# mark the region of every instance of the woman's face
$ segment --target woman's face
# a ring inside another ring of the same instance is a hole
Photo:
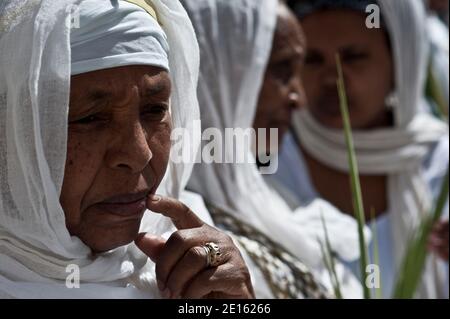
[[[168,164],[170,146],[171,120],[169,112],[169,98],[171,90],[171,83],[167,72],[155,67],[147,66],[131,66],[97,71],[72,77],[70,102],[67,155],[64,180],[60,199],[66,218],[66,225],[71,235],[78,237],[95,252],[103,252],[126,244],[134,240],[138,233],[141,219],[146,208],[144,199],[149,193],[154,194],[164,175]]]
[[[308,43],[308,50],[302,74],[310,111],[317,120],[324,125],[333,128],[343,128],[336,83],[337,79],[336,54],[340,53],[349,103],[349,108],[352,126],[356,129],[368,129],[392,125],[392,118],[385,105],[385,98],[393,90],[393,64],[387,36],[382,29],[367,29],[365,23],[365,16],[359,12],[348,10],[332,10],[318,12],[310,15],[303,19],[302,23]]]
[[[266,148],[270,151],[275,151],[270,149],[269,128],[278,128],[278,143],[281,145],[282,138],[289,129],[292,117],[292,112],[305,103],[305,96],[300,74],[306,52],[306,41],[302,30],[295,17],[291,12],[284,4],[280,4],[278,8],[277,26],[275,31],[270,59],[266,70],[263,84],[260,93],[257,110],[253,125],[254,129],[265,128],[267,133],[266,139],[267,143]]]

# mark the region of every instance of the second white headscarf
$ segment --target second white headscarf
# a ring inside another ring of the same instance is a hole
[[[182,0],[194,25],[200,46],[201,62],[198,95],[202,116],[202,128],[218,128],[222,133],[227,128],[251,129],[256,110],[258,98],[272,46],[273,36],[276,24],[278,0]],[[358,251],[356,225],[352,218],[343,215],[330,205],[321,200],[317,200],[306,209],[301,208],[294,213],[281,197],[265,183],[255,163],[250,162],[239,164],[202,163],[195,166],[188,188],[202,195],[206,201],[218,207],[235,214],[239,218],[254,226],[284,247],[312,269],[323,269],[321,250],[318,238],[324,239],[320,217],[321,210],[330,224],[331,242],[335,251],[345,259],[352,260],[358,258]],[[247,146],[237,151],[246,154],[248,159],[254,158],[251,147]],[[224,145],[224,154],[233,154],[235,145]]]

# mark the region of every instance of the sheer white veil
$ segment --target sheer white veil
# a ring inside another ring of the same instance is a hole
[[[227,128],[251,129],[256,110],[258,98],[271,50],[276,21],[278,0],[182,0],[194,25],[200,46],[201,60],[198,95],[201,112],[203,129],[210,128],[218,128],[222,133]],[[208,164],[204,162],[195,166],[188,188],[202,195],[207,202],[226,210],[259,229],[273,240],[281,244],[302,261],[312,268],[321,269],[322,259],[318,237],[323,238],[321,223],[309,224],[309,218],[315,214],[319,220],[321,209],[325,217],[349,228],[354,227],[354,235],[349,242],[342,231],[334,237],[333,247],[351,260],[358,257],[356,226],[351,218],[345,217],[320,199],[311,206],[308,214],[306,210],[294,213],[277,193],[267,186],[255,164],[250,162],[241,164],[217,163]],[[248,145],[236,150],[254,159],[251,147]],[[223,148],[224,155],[233,153],[235,145],[225,144]]]
[[[5,0],[0,3],[0,296],[13,297],[155,297],[159,296],[154,280],[150,262],[131,244],[97,256],[92,256],[89,248],[76,237],[71,237],[66,228],[64,214],[58,199],[63,179],[67,142],[67,123],[70,86],[70,19],[75,17],[78,0],[53,1],[49,0]],[[200,119],[196,91],[199,62],[198,46],[192,25],[179,1],[167,0],[148,0],[156,11],[163,29],[167,36],[170,48],[169,63],[173,85],[171,100],[171,110],[174,128],[183,127],[195,136],[194,120]],[[158,193],[178,197],[185,186],[192,170],[192,163],[176,163],[172,160]],[[158,234],[170,231],[172,225],[168,220],[153,214],[147,214],[142,226],[143,230]],[[77,289],[66,289],[65,282],[68,275],[65,267],[71,263],[80,267],[81,288]],[[196,151],[199,141],[191,142],[192,149]],[[143,289],[127,289],[130,284]]]

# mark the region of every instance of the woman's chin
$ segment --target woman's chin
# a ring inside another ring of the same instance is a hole
[[[126,223],[129,225],[123,225],[106,229],[93,229],[87,234],[80,234],[80,239],[95,253],[101,253],[106,252],[131,243],[135,240],[138,235],[140,226],[140,220],[132,222]]]
[[[343,127],[343,123],[341,115],[325,115],[321,114],[319,115],[315,115],[314,118],[323,126],[332,129],[342,129]]]

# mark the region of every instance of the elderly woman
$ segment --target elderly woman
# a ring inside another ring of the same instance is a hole
[[[135,1],[52,1],[48,0],[34,1],[11,0],[0,3],[0,297],[111,298],[208,297],[229,298],[253,298],[253,291],[246,265],[229,236],[207,225],[181,202],[165,196],[180,197],[192,166],[170,161],[171,128],[184,128],[193,133],[192,121],[199,115],[195,92],[198,69],[198,52],[194,33],[185,11],[178,2],[169,0]],[[172,224],[148,210],[168,216],[179,230],[173,233]],[[158,235],[171,236],[167,241]]]
[[[311,289],[310,278],[305,271],[311,272],[315,278],[331,290],[330,277],[323,264],[320,242],[325,241],[319,212],[327,219],[333,248],[339,254],[350,260],[358,258],[356,227],[352,219],[341,214],[325,202],[318,200],[294,212],[278,193],[266,184],[258,169],[251,144],[241,141],[240,145],[224,142],[220,152],[231,158],[233,154],[246,155],[247,161],[229,163],[207,158],[195,166],[188,188],[202,195],[216,224],[237,236],[239,243],[251,258],[247,261],[253,274],[256,294],[267,298],[278,297],[300,298],[317,296],[317,289]],[[224,133],[228,128],[247,130],[252,128],[258,104],[258,97],[263,84],[276,92],[280,85],[284,90],[296,94],[299,87],[297,80],[291,78],[291,67],[298,67],[304,52],[304,44],[295,18],[284,5],[276,0],[182,0],[193,23],[199,40],[201,55],[201,68],[198,93],[202,117],[203,129],[215,128]],[[337,270],[343,283],[344,297],[361,297],[361,287],[340,263]],[[283,119],[284,115],[273,112],[273,118]],[[298,96],[291,97],[289,104],[296,100]],[[266,100],[270,104],[274,100]]]
[[[313,0],[309,1],[291,1],[291,5],[300,19],[308,41],[305,67],[301,73],[309,105],[294,118],[295,138],[286,139],[280,162],[279,181],[295,191],[300,199],[305,200],[321,197],[327,200],[344,212],[352,214],[352,199],[348,177],[348,164],[337,90],[336,53],[341,56],[348,97],[351,122],[354,129],[355,148],[360,171],[366,218],[370,219],[371,210],[375,211],[379,242],[381,275],[385,297],[391,296],[392,286],[407,243],[417,226],[423,213],[431,210],[432,202],[437,196],[448,166],[448,126],[425,113],[423,93],[428,56],[424,30],[425,12],[421,1],[401,0],[358,1],[354,0],[338,1]],[[428,260],[419,296],[431,298],[448,296],[445,265],[433,255]],[[381,11],[381,23],[379,28],[369,29],[366,24],[366,7],[374,3]],[[445,250],[445,244],[441,241],[434,244],[434,249]],[[438,227],[438,233],[445,233],[445,227]]]

